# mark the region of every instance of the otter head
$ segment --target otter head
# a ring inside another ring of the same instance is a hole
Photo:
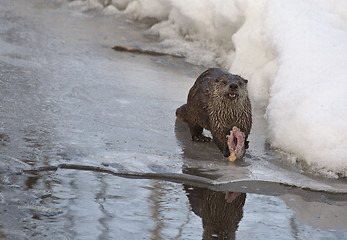
[[[243,98],[248,96],[247,86],[248,80],[245,79],[237,75],[229,74],[224,74],[219,76],[215,79],[215,83],[214,94],[220,95],[218,96],[231,101],[243,99]]]

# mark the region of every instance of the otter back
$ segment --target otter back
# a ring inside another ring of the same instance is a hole
[[[178,119],[187,123],[189,127],[193,141],[209,141],[210,139],[202,134],[204,128],[210,131],[216,144],[226,157],[230,154],[227,144],[226,137],[234,126],[238,127],[245,135],[245,146],[247,146],[247,138],[250,132],[252,124],[252,116],[251,103],[248,96],[247,85],[247,80],[239,76],[217,68],[210,68],[204,72],[199,76],[190,90],[188,96],[187,103],[176,110],[176,115]]]

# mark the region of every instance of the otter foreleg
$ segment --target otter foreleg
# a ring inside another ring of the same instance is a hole
[[[204,129],[200,126],[195,124],[189,123],[188,123],[191,135],[193,141],[203,142],[207,142],[211,141],[211,138],[209,137],[207,137],[202,134],[203,130]]]
[[[222,133],[212,133],[213,137],[213,139],[215,143],[222,153],[223,153],[224,157],[229,157],[230,153],[227,142],[226,138],[226,134]]]

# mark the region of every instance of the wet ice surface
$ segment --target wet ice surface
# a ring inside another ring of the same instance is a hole
[[[249,239],[259,238],[279,239],[314,238],[343,239],[346,235],[346,194],[333,194],[333,192],[347,193],[345,180],[324,179],[308,175],[281,162],[274,153],[266,148],[264,126],[261,110],[256,109],[249,150],[243,161],[232,164],[225,160],[213,143],[202,144],[190,142],[187,126],[175,121],[174,110],[183,103],[194,80],[206,68],[187,64],[184,60],[167,57],[157,57],[115,52],[110,48],[118,42],[145,44],[149,40],[142,37],[143,27],[116,16],[105,17],[99,10],[83,12],[77,7],[70,7],[58,1],[15,1],[5,0],[0,2],[0,94],[1,98],[0,155],[1,198],[0,215],[0,237],[6,239],[201,239],[223,233],[230,238]],[[103,163],[115,171],[124,172],[158,173],[181,173],[204,177],[211,180],[213,184],[195,183],[191,185],[167,181],[148,179],[128,179],[101,173],[61,169],[55,172],[41,172],[37,174],[21,173],[22,168],[72,163],[107,167]],[[311,191],[286,185],[322,190],[326,192]]]

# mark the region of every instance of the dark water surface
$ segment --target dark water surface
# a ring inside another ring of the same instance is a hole
[[[191,142],[185,125],[175,121],[174,110],[185,101],[188,90],[196,77],[206,68],[189,64],[182,59],[165,56],[150,56],[116,52],[111,49],[115,44],[140,45],[154,40],[143,37],[145,25],[131,22],[120,16],[104,16],[100,10],[89,10],[84,12],[83,8],[69,6],[67,2],[48,0],[1,0],[0,5],[0,132],[0,239],[214,239],[347,239],[347,192],[345,180],[331,180],[310,176],[278,160],[273,152],[266,148],[266,126],[262,117],[263,111],[256,108],[250,148],[244,160],[232,164],[226,161],[213,143],[201,144]],[[100,172],[60,169],[52,172],[24,173],[22,169],[63,163],[99,166],[112,169],[116,172],[154,173],[161,177],[157,179],[123,178]],[[196,179],[176,180],[169,175],[181,173],[201,177]]]

